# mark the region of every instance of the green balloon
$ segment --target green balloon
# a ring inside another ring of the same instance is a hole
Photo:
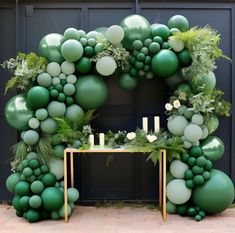
[[[31,187],[30,187],[32,192],[35,194],[40,194],[44,189],[44,185],[41,181],[37,180],[38,181],[34,181],[31,185]]]
[[[216,79],[214,74],[213,72],[209,72],[211,73],[205,75],[201,77],[195,76],[191,81],[191,86],[194,92],[198,92],[203,91],[207,93],[211,93],[215,87],[216,83]],[[203,88],[203,89],[200,88],[204,87]]]
[[[151,33],[152,37],[158,36],[162,38],[164,40],[162,41],[167,41],[167,40],[171,33],[170,32],[169,28],[165,25],[161,24],[156,24],[158,25],[152,26]]]
[[[45,107],[49,102],[49,91],[45,88],[41,86],[34,86],[28,91],[27,96],[27,101],[30,105],[31,106],[36,109],[43,107]]]
[[[51,211],[57,210],[62,207],[63,203],[63,193],[58,189],[60,188],[52,187],[48,187],[42,192],[41,197],[43,206],[46,210]]]
[[[22,209],[21,204],[20,206],[20,201],[21,197],[17,195],[13,198],[12,203],[13,207],[18,211],[21,211]]]
[[[167,171],[166,176],[166,184],[167,184],[173,180],[176,179],[171,175],[170,171]]]
[[[205,156],[210,160],[214,161],[219,159],[223,156],[224,152],[224,145],[223,143],[218,137],[214,136],[210,136],[201,142],[201,147]]]
[[[106,27],[99,27],[94,30],[96,31],[103,34],[104,36],[108,28]]]
[[[188,50],[186,49],[185,49],[180,52],[178,54],[179,61],[182,66],[188,66],[192,63],[192,59],[190,54]]]
[[[219,124],[219,120],[217,116],[216,115],[212,115],[212,116],[209,117],[211,118],[206,119],[204,123],[208,129],[209,130],[209,134],[211,134],[218,128]]]
[[[18,172],[14,172],[16,173],[13,173],[9,176],[8,177],[6,181],[6,186],[8,191],[12,193],[16,192],[15,191],[15,187],[16,185],[20,180],[20,173]]]
[[[19,130],[24,130],[28,129],[28,122],[33,116],[33,112],[31,108],[28,104],[26,100],[26,95],[24,94],[20,94],[11,98],[7,103],[5,107],[5,118],[9,125]]]
[[[189,23],[186,17],[185,17],[181,15],[175,15],[171,17],[168,21],[168,27],[171,28],[176,28],[183,32],[187,31],[188,29],[189,31]]]
[[[73,203],[77,201],[79,197],[79,193],[77,189],[74,188],[70,188],[66,191],[68,191],[68,202],[72,202]]]
[[[133,43],[135,40],[139,40],[143,41],[150,36],[151,28],[149,23],[147,19],[146,20],[143,16],[137,15],[131,15],[126,17],[121,21],[120,26],[123,28],[124,32],[124,38],[122,41],[123,47],[129,50],[133,50]]]
[[[57,124],[56,121],[51,118],[47,118],[46,120],[42,121],[41,122],[40,127],[43,132],[47,134],[51,134],[55,133],[57,128]]]
[[[167,85],[171,90],[175,90],[177,86],[183,82],[183,81],[180,75],[178,74],[180,73],[175,73],[175,74],[169,77],[164,80]]]
[[[108,95],[108,89],[107,85],[103,80],[103,79],[98,76],[92,75],[88,75],[79,77],[75,85],[76,87],[75,97],[75,101],[83,108],[87,110],[90,109],[96,109],[100,107],[106,102]]]
[[[42,203],[42,201],[40,197],[41,196],[36,195],[32,195],[34,196],[30,197],[29,201],[29,205],[33,208],[35,208],[35,209],[40,207]]]
[[[61,46],[64,40],[64,38],[62,35],[55,33],[51,33],[42,38],[39,45],[39,54],[47,59],[52,62],[56,62],[60,64],[62,63],[64,59],[61,54],[60,49],[61,51]]]
[[[171,76],[176,73],[177,70],[179,66],[179,62],[177,57],[175,53],[167,49],[163,49],[155,55],[152,59],[151,65],[153,73],[161,77],[166,78]]]
[[[83,47],[81,43],[76,40],[72,39],[69,39],[62,44],[61,49],[61,53],[64,58],[68,61],[73,62],[78,60],[82,57],[83,53]]]
[[[40,217],[39,211],[34,209],[31,209],[27,212],[26,217],[29,222],[35,222],[39,221]]]
[[[188,96],[190,96],[192,93],[191,86],[190,88],[189,84],[185,83],[180,84],[177,88],[178,93],[179,92],[183,92],[184,93]]]
[[[63,145],[59,144],[60,145],[57,145],[53,147],[55,154],[55,156],[59,158],[63,158],[64,154],[65,147]]]
[[[54,174],[49,172],[50,173],[46,173],[45,176],[44,174],[41,180],[45,187],[54,186],[56,182],[56,180],[57,180],[55,175]]]
[[[214,214],[219,213],[225,210],[233,202],[234,198],[234,187],[232,182],[228,176],[224,173],[223,172],[216,169],[212,169],[211,172],[211,179],[204,183],[204,185],[199,187],[195,188],[193,193],[192,194],[192,199],[195,205],[197,206],[204,211],[209,214]]]
[[[176,212],[176,205],[169,201],[167,201],[166,205],[166,209],[169,214],[175,214]]]
[[[74,104],[68,107],[67,108],[66,112],[65,117],[71,121],[75,122],[76,121],[80,119],[84,116],[84,112],[82,108],[78,105],[76,104]]]
[[[89,73],[92,67],[91,63],[89,58],[85,57],[82,57],[76,64],[76,68],[79,73],[84,74]]]
[[[120,86],[125,90],[132,90],[136,88],[138,84],[138,80],[135,78],[131,77],[129,73],[125,73],[121,75],[119,81]]]
[[[28,182],[24,181],[21,181],[17,183],[15,187],[15,193],[20,196],[22,196],[29,195],[30,193],[30,186]]]

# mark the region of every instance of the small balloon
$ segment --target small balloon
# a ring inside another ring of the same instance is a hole
[[[118,25],[113,25],[109,27],[106,32],[105,35],[109,42],[113,44],[117,44],[121,42],[123,40],[124,36],[124,30]]]
[[[101,58],[96,62],[96,68],[99,74],[103,75],[104,76],[108,76],[114,73],[117,67],[117,65],[115,61],[112,57],[108,56],[105,56]]]

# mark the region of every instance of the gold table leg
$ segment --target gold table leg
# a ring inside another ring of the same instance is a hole
[[[68,200],[67,185],[68,187],[67,180],[67,153],[68,152],[64,151],[64,217],[65,223],[68,223]],[[70,152],[69,153],[71,156]]]
[[[71,187],[74,187],[74,154],[72,151],[70,154],[70,167],[71,181]]]
[[[164,150],[162,151],[163,161],[163,189],[162,187],[163,191],[163,195],[162,199],[163,197],[162,203],[163,219],[164,223],[166,220],[166,150]]]
[[[161,150],[159,161],[159,205],[161,213],[162,213],[162,152]]]

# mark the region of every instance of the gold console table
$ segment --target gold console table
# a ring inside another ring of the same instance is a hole
[[[130,149],[120,148],[122,149],[100,148],[92,148],[87,150],[83,150],[68,148],[67,147],[64,151],[64,207],[65,215],[64,219],[67,224],[69,219],[68,212],[68,195],[67,191],[68,185],[68,174],[67,157],[70,156],[70,169],[71,183],[71,187],[74,187],[74,154],[79,156],[86,153],[96,154],[97,153],[143,153],[143,152],[134,151]],[[165,222],[166,220],[166,155],[166,150],[161,150],[161,156],[159,160],[159,203],[160,209],[162,216],[163,221]],[[147,151],[144,153],[148,153]]]

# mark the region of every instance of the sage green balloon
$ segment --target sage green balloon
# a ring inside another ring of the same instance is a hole
[[[74,62],[78,60],[82,57],[83,53],[83,47],[79,41],[73,39],[69,39],[62,44],[61,49],[61,53],[65,60],[72,62]]]
[[[209,117],[211,118],[206,119],[204,123],[208,129],[209,130],[209,134],[213,134],[211,133],[215,132],[219,125],[219,120],[217,116],[216,115],[212,115],[212,116]]]
[[[23,130],[21,131],[28,129],[28,122],[33,116],[33,111],[31,107],[29,105],[26,100],[26,95],[24,94],[18,94],[20,95],[13,96],[7,103],[5,107],[5,118],[9,125],[19,130]]]
[[[121,87],[125,90],[132,90],[136,88],[138,84],[138,82],[137,78],[133,78],[129,73],[125,73],[121,75],[119,79],[119,83]]]
[[[175,90],[177,86],[183,82],[182,78],[180,77],[179,73],[175,73],[175,74],[165,79],[164,80],[167,85],[171,90]]]
[[[196,93],[202,91],[207,93],[211,93],[215,87],[216,83],[216,79],[214,74],[213,72],[209,72],[209,73],[200,77],[199,76],[195,76],[191,81],[191,86],[194,92]],[[201,89],[202,88],[204,89]]]
[[[87,75],[85,76],[80,76],[77,81],[75,85],[76,87],[75,97],[75,101],[83,108],[87,110],[90,109],[96,109],[102,106],[106,101],[108,97],[108,88],[106,83],[103,79],[98,76],[92,75]]]
[[[51,101],[49,104],[47,109],[48,111],[49,116],[53,118],[57,117],[61,117],[64,116],[64,115],[66,111],[66,105],[63,103],[56,101]]]
[[[213,161],[220,159],[223,156],[224,152],[224,145],[222,141],[218,137],[214,136],[210,136],[201,142],[201,147],[205,156],[209,159]]]
[[[184,116],[176,115],[177,116],[173,116],[168,119],[167,126],[168,130],[175,136],[182,136],[184,135],[184,131],[187,126],[188,126],[188,122],[186,118]]]
[[[76,121],[80,119],[84,116],[84,112],[82,108],[78,105],[76,104],[74,104],[68,107],[67,108],[65,115],[65,117],[71,121],[75,122]]]
[[[15,187],[16,185],[20,180],[20,173],[18,172],[14,172],[16,173],[13,173],[9,176],[8,177],[6,181],[6,186],[8,191],[12,193],[16,192],[15,191]]]
[[[61,51],[61,46],[64,40],[64,37],[61,35],[57,33],[51,33],[42,38],[39,45],[39,54],[47,59],[52,62],[56,62],[60,64],[62,63],[64,59],[61,54],[60,49]]]
[[[124,38],[122,41],[123,47],[129,50],[133,50],[133,48],[132,43],[133,45],[134,40],[139,40],[143,41],[144,40],[150,36],[151,29],[150,24],[147,19],[142,16],[138,15],[131,15],[126,17],[121,21],[120,26],[123,28],[124,32]]]
[[[167,213],[171,214],[175,214],[176,212],[176,205],[173,203],[169,201],[167,201],[166,206]]]
[[[43,132],[47,134],[52,134],[56,132],[57,127],[57,123],[55,122],[56,121],[50,118],[45,119],[47,120],[41,121],[40,127]]]
[[[209,214],[215,214],[219,213],[223,211],[231,205],[234,199],[234,187],[232,182],[230,178],[224,173],[223,172],[216,169],[212,169],[210,175],[211,173],[211,178],[203,185],[194,189],[192,196],[192,200],[194,204],[204,211]]]
[[[27,130],[23,135],[23,139],[24,143],[31,146],[36,144],[37,143],[39,139],[39,135],[37,131],[33,130]]]
[[[181,84],[177,87],[177,91],[180,93],[184,93],[188,96],[189,96],[193,93],[192,92],[190,85],[187,83],[183,83]]]

